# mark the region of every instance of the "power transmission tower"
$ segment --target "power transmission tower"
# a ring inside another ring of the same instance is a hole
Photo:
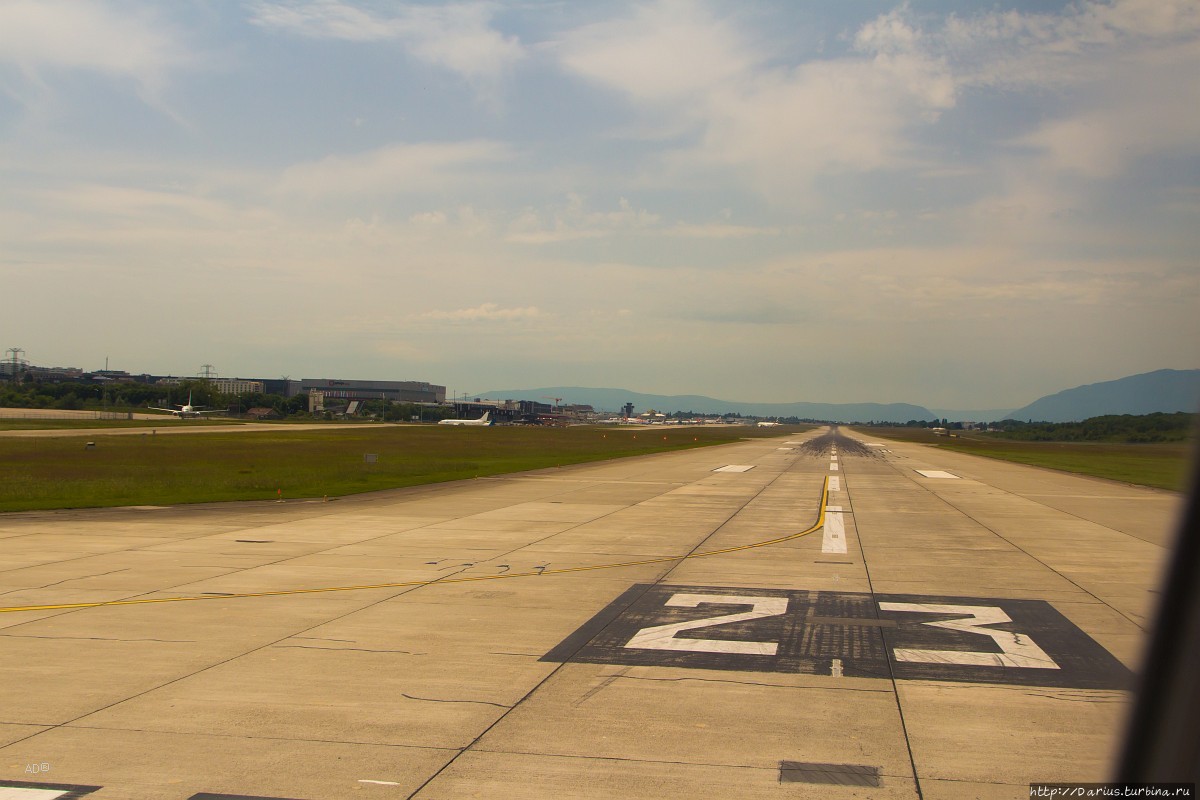
[[[19,375],[28,363],[25,359],[21,357],[25,351],[21,348],[17,347],[13,347],[6,350],[5,359],[7,363],[7,371],[11,380],[15,382],[19,379]]]

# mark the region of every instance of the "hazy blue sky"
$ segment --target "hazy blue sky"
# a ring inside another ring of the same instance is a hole
[[[1050,391],[1160,368],[1200,367],[1200,5],[1191,0],[1110,2],[880,3],[521,2],[472,3],[3,0],[0,12],[0,348],[22,346],[33,363],[169,373],[194,374],[207,362],[225,376],[332,376],[427,380],[465,391],[544,385],[589,385],[759,401],[910,401],[936,407],[1014,408]]]

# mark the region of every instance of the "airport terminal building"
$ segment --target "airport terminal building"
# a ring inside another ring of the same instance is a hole
[[[306,378],[298,380],[286,379],[262,380],[264,392],[289,398],[302,394],[320,393],[326,400],[348,401],[383,400],[408,403],[444,403],[447,387],[420,381],[389,381],[330,378]]]

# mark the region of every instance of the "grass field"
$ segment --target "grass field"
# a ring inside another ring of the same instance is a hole
[[[985,434],[963,433],[955,437],[935,436],[927,429],[874,427],[860,429],[869,435],[925,443],[949,450],[1071,472],[1181,492],[1185,487],[1193,446],[1189,443],[1127,444],[1067,442],[1025,442],[989,437]]]
[[[783,435],[808,428],[803,426],[761,429],[740,426],[681,428],[604,429],[588,427],[556,428],[382,427],[310,431],[274,431],[163,436],[140,435],[0,439],[0,511],[276,499],[278,489],[284,498],[335,496],[733,442],[743,438]],[[366,463],[365,454],[376,454],[377,463]],[[89,438],[97,443],[94,448],[84,447]]]
[[[57,430],[123,428],[165,428],[178,425],[203,426],[218,424],[231,425],[243,424],[241,420],[225,419],[198,419],[179,421],[167,415],[158,420],[130,420],[92,419],[82,418],[76,419],[0,418],[0,430]]]

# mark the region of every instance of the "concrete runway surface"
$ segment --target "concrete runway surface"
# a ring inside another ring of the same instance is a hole
[[[866,431],[835,438],[822,429],[798,436],[349,498],[330,504],[301,502],[0,514],[0,607],[20,607],[196,596],[188,601],[0,612],[0,799],[173,800],[241,797],[334,800],[341,798],[1025,798],[1029,782],[1107,780],[1180,499],[1179,495],[872,438]],[[828,484],[823,527],[774,545],[693,558],[661,559],[758,543],[813,528]],[[265,597],[231,595],[409,582],[415,585]],[[647,564],[576,572],[559,570],[636,561]]]

